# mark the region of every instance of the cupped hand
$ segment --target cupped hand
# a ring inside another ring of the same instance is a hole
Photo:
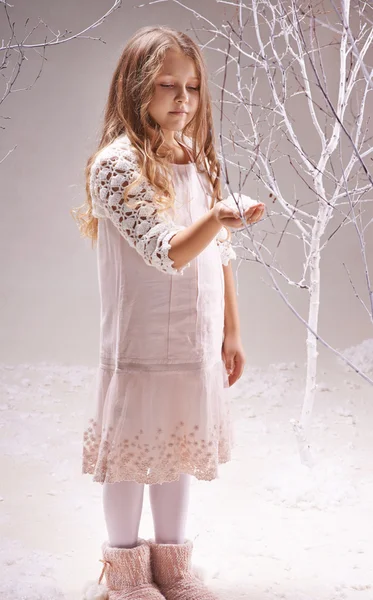
[[[243,223],[238,211],[226,206],[223,202],[218,202],[213,206],[214,215],[218,222],[223,226],[234,229],[239,229],[243,227]],[[243,217],[248,225],[255,223],[261,219],[263,215],[265,207],[264,203],[258,203],[257,205],[247,208],[243,213]]]

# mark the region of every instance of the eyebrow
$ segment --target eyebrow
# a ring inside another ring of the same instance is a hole
[[[174,77],[175,76],[170,73],[163,73],[158,75],[161,77],[162,76],[170,76]],[[193,77],[188,78],[190,79],[197,80],[201,79],[197,76],[193,76]]]

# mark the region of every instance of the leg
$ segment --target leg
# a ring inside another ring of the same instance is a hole
[[[216,596],[211,592],[196,575],[192,566],[192,559],[193,541],[184,538],[184,531],[189,495],[189,486],[191,475],[182,474],[179,481],[161,484],[154,484],[150,486],[150,495],[157,541],[149,540],[153,578],[160,591],[167,600],[190,600],[191,598],[201,600],[218,600]]]
[[[185,530],[189,500],[191,474],[181,474],[179,481],[168,482],[160,484],[153,484],[149,486],[149,495],[153,517],[156,543],[163,544],[170,543],[179,544],[184,543],[185,537]]]
[[[118,548],[132,548],[136,546],[138,541],[138,535],[143,503],[144,484],[140,484],[133,481],[123,481],[116,483],[103,483],[103,501],[104,513],[110,546]]]

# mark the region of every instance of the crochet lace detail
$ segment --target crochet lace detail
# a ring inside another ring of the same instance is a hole
[[[238,258],[237,257],[236,253],[233,248],[230,241],[227,238],[228,235],[225,229],[223,228],[216,237],[216,242],[218,246],[220,253],[221,261],[224,266],[229,265],[229,260]]]
[[[185,269],[190,266],[190,262],[179,269],[175,268],[168,254],[171,247],[170,240],[174,235],[186,227],[175,224],[169,215],[165,217],[159,214],[153,201],[154,195],[154,189],[146,180],[142,180],[131,191],[129,195],[129,201],[142,201],[137,207],[130,206],[122,200],[125,188],[132,181],[138,177],[139,173],[133,151],[124,140],[113,142],[99,153],[91,168],[90,184],[93,210],[93,216],[100,218],[110,218],[120,233],[128,242],[142,257],[146,263],[166,273],[183,275]]]
[[[128,137],[123,134],[99,153],[91,168],[90,183],[90,188],[92,199],[92,215],[98,218],[109,218],[114,224],[120,233],[137,252],[142,256],[146,263],[166,273],[183,275],[185,269],[190,267],[190,262],[179,269],[175,268],[168,254],[171,247],[170,240],[178,232],[186,228],[182,225],[176,225],[169,215],[159,214],[153,201],[155,190],[145,178],[130,191],[129,201],[142,201],[137,207],[130,206],[122,201],[125,188],[131,182],[138,177],[139,173],[135,155]],[[227,231],[223,228],[215,238],[219,249],[222,264],[227,265],[230,259],[236,259],[236,254],[228,240],[222,238]]]

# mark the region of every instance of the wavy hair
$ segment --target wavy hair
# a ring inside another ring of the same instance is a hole
[[[165,141],[161,128],[148,113],[148,108],[153,96],[155,87],[154,81],[162,67],[166,51],[170,49],[178,49],[194,61],[200,81],[199,105],[193,118],[180,133],[180,141],[185,143],[185,136],[192,139],[192,153],[199,171],[207,171],[212,186],[211,209],[216,202],[221,200],[221,167],[214,148],[214,130],[207,71],[202,54],[194,41],[184,33],[164,26],[147,26],[139,29],[129,40],[123,50],[112,78],[105,110],[101,138],[97,149],[88,159],[85,169],[85,179],[86,199],[83,205],[70,211],[77,223],[82,236],[91,238],[93,243],[97,241],[98,219],[92,215],[92,201],[90,189],[90,174],[92,165],[99,152],[123,133],[128,136],[137,158],[140,176],[127,187],[124,193],[124,202],[134,186],[145,177],[155,190],[154,200],[161,212],[173,206],[175,198],[175,192],[172,185],[170,164],[173,150],[159,150]],[[231,235],[227,228],[229,240]]]

